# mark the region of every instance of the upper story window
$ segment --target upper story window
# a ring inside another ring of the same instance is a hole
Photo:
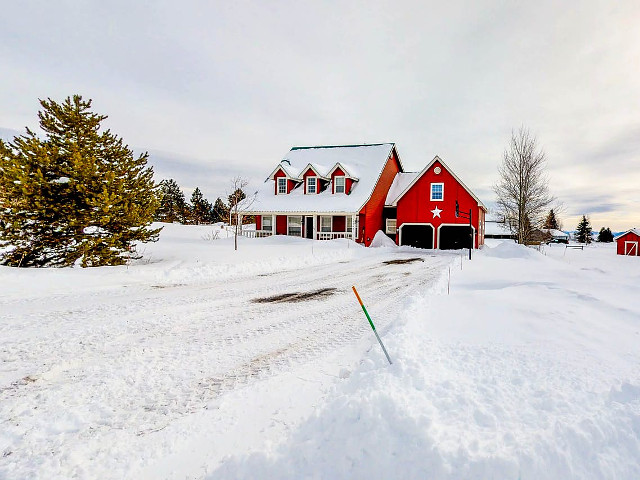
[[[431,183],[431,187],[430,200],[433,201],[439,201],[443,200],[444,196],[444,183]]]
[[[287,194],[287,179],[284,177],[278,177],[277,180],[277,194]]]
[[[309,176],[311,177],[307,177],[307,194],[313,194],[317,193],[317,178],[315,177]]]
[[[345,184],[346,184],[344,176],[335,176],[334,179],[335,185],[334,189],[334,193],[345,193]]]

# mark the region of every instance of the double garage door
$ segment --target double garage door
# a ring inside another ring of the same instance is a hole
[[[400,245],[404,245],[427,249],[433,249],[435,233],[433,226],[422,224],[403,224],[400,229]],[[468,248],[471,242],[470,238],[471,228],[467,225],[442,225],[439,229],[439,248],[443,250]]]

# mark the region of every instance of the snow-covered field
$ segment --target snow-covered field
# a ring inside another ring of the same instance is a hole
[[[637,258],[616,256],[612,245],[594,245],[582,251],[551,245],[542,253],[509,243],[494,243],[468,260],[457,252],[435,252],[404,248],[363,248],[346,241],[316,242],[294,238],[241,239],[238,253],[233,251],[233,239],[210,240],[212,227],[167,225],[157,244],[143,246],[145,257],[126,268],[21,270],[0,267],[0,478],[430,478],[439,479],[640,478],[640,265]],[[388,365],[352,293],[351,285],[357,286],[394,362]]]

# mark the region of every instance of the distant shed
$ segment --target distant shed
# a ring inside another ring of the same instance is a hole
[[[614,240],[616,241],[617,245],[617,255],[640,256],[640,230],[635,228],[627,231],[616,236]]]

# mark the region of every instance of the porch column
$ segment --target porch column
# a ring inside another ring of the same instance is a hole
[[[271,214],[272,221],[271,225],[272,225],[271,235],[274,236],[276,235],[276,215]]]
[[[357,228],[356,221],[357,217],[356,215],[352,215],[352,230],[351,228],[352,239],[355,243],[356,240],[356,236]]]
[[[314,215],[313,216],[313,240],[317,240],[317,226],[318,216]]]

